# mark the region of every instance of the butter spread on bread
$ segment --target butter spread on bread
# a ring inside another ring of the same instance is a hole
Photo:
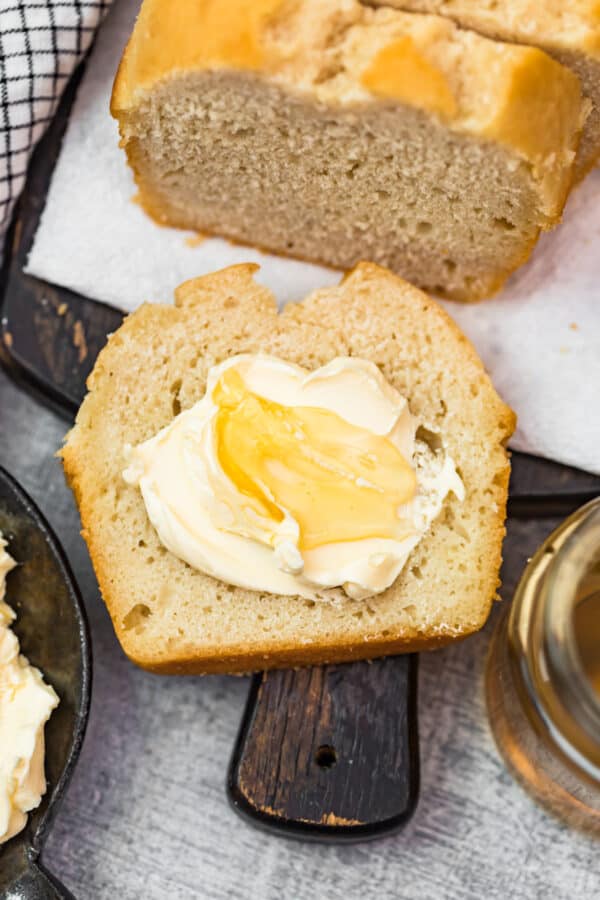
[[[456,299],[478,299],[497,291],[511,271],[526,260],[541,231],[558,222],[573,176],[573,163],[589,104],[582,99],[579,78],[538,48],[498,42],[461,29],[448,18],[368,8],[352,0],[179,0],[145,0],[115,80],[111,106],[146,211],[163,223],[230,238],[347,269],[363,258],[382,263],[427,290]]]
[[[418,424],[400,393],[387,383],[375,364],[367,360],[340,357],[313,372],[265,354],[244,354],[230,358],[209,371],[205,396],[153,437],[131,450],[125,479],[140,486],[149,517],[164,545],[187,563],[227,583],[254,590],[314,599],[336,599],[342,590],[353,599],[363,599],[386,590],[398,576],[410,554],[439,512],[449,490],[461,498],[465,492],[451,460],[441,445],[436,451],[416,436]]]

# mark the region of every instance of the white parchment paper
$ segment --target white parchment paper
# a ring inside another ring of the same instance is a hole
[[[113,77],[139,5],[138,0],[118,0],[102,28],[76,100],[43,215],[27,265],[27,272],[131,312],[144,300],[169,302],[179,282],[239,261],[256,261],[262,266],[258,278],[272,289],[281,304],[301,299],[309,290],[338,282],[340,274],[326,268],[263,253],[213,238],[197,243],[191,234],[155,225],[132,200],[136,191],[122,151],[118,147],[117,127],[108,110]],[[475,345],[502,396],[516,410],[520,424],[510,446],[600,474],[600,173],[597,169],[571,197],[561,226],[542,238],[529,264],[517,273],[498,297],[473,306],[446,302],[446,307]]]

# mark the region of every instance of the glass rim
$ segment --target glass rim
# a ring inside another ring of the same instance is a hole
[[[600,699],[584,669],[574,625],[574,612],[579,588],[584,577],[600,559],[600,496],[582,507],[568,520],[579,519],[553,557],[546,571],[544,615],[544,649],[547,663],[554,677],[553,683],[565,707],[593,741],[600,745]]]

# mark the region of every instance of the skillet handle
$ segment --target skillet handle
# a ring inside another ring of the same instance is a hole
[[[28,867],[9,888],[8,892],[4,895],[12,900],[75,900],[74,896],[49,872],[42,866],[38,859],[28,858]]]
[[[312,840],[346,841],[372,838],[401,827],[414,811],[418,792],[418,741],[416,712],[417,654],[363,662],[267,672],[254,676],[241,729],[236,743],[228,777],[228,795],[235,809],[257,825],[275,830],[280,834]]]

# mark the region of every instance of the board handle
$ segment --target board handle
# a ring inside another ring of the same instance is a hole
[[[412,654],[377,660],[290,670],[279,670],[255,674],[229,770],[228,795],[235,809],[257,825],[276,830],[280,834],[315,840],[349,841],[370,839],[403,827],[416,807],[419,784],[417,713],[417,655]]]

